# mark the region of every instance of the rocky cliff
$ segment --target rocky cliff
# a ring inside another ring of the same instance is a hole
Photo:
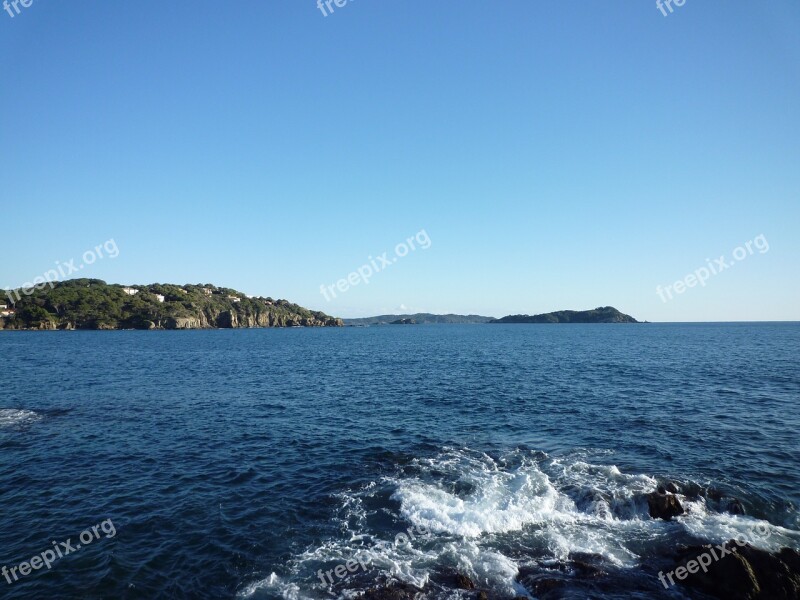
[[[185,329],[295,327],[342,327],[343,321],[323,313],[310,310],[284,300],[261,297],[249,297],[235,290],[206,284],[189,285],[155,284],[125,287],[106,283],[99,280],[80,279],[44,285],[43,289],[7,291],[4,302],[10,305],[15,314],[0,319],[0,329],[72,330],[77,329],[107,330],[112,329]]]

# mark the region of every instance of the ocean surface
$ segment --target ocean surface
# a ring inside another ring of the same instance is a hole
[[[452,585],[455,572],[467,576],[497,600],[532,594],[538,581],[558,580],[564,598],[700,598],[685,588],[663,588],[656,573],[674,566],[669,555],[678,544],[725,541],[741,532],[760,548],[800,547],[800,324],[509,325],[444,325],[359,328],[161,332],[0,332],[2,398],[0,402],[0,567],[15,567],[69,539],[74,548],[85,530],[92,541],[10,584],[0,575],[0,598],[167,598],[314,599],[349,598],[390,578],[425,587],[429,598],[475,598]],[[679,484],[687,514],[670,522],[650,519],[644,495],[668,480]],[[747,514],[733,514],[737,498]]]

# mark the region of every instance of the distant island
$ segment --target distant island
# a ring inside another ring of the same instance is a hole
[[[7,290],[0,304],[5,307],[0,314],[0,329],[66,330],[165,329],[171,330],[184,329],[290,327],[342,327],[344,322],[321,312],[315,312],[284,300],[260,297],[250,297],[233,289],[216,287],[210,284],[185,285],[161,284],[126,286],[111,284],[95,279],[78,279],[44,285],[43,289],[23,290]]]
[[[408,320],[413,321],[417,324],[469,324],[486,323],[492,321],[493,317],[488,317],[476,315],[459,315],[453,314],[439,315],[428,313],[415,313],[417,314],[385,315],[372,317],[343,319],[344,326],[360,326],[383,325],[394,324],[398,321]]]
[[[159,284],[125,286],[94,279],[77,279],[40,285],[38,289],[4,291],[7,299],[0,299],[0,330],[41,330],[196,329],[232,328],[368,326],[377,325],[543,323],[639,323],[636,319],[611,307],[602,307],[586,311],[561,311],[536,315],[511,315],[499,319],[477,315],[437,314],[425,313],[380,316],[350,319],[339,319],[317,311],[310,310],[282,299],[248,296],[233,289],[206,284],[185,285]]]
[[[488,321],[493,324],[502,323],[617,323],[639,323],[636,319],[619,311],[613,307],[599,307],[593,310],[581,311],[574,311],[568,310],[535,315],[514,315]]]

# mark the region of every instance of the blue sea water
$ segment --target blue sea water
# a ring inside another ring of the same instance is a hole
[[[759,526],[755,544],[768,549],[800,546],[800,406],[800,324],[521,325],[456,325],[355,328],[162,332],[0,332],[3,395],[0,401],[0,565],[10,568],[110,518],[115,531],[12,583],[0,576],[0,598],[347,598],[390,578],[425,587],[429,598],[472,598],[475,593],[454,591],[450,575],[463,572],[496,599],[530,594],[542,578],[560,580],[564,598],[699,598],[686,588],[664,589],[655,574],[671,565],[670,553],[679,543],[720,542]],[[649,519],[645,495],[666,479],[680,484],[687,514],[669,522]],[[582,578],[576,559],[598,565],[602,573]],[[744,504],[746,516],[726,511],[734,497]],[[335,567],[346,564],[352,568],[339,579]]]

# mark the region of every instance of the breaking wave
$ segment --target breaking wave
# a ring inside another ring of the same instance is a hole
[[[394,579],[427,590],[430,597],[459,598],[459,593],[450,586],[453,573],[465,574],[481,589],[491,590],[493,597],[531,596],[530,590],[523,583],[547,573],[569,574],[576,563],[583,568],[590,562],[607,575],[631,582],[647,577],[641,566],[669,554],[678,542],[722,542],[743,534],[754,546],[769,550],[800,545],[800,533],[752,517],[721,512],[702,494],[677,494],[687,514],[669,522],[650,518],[646,495],[658,488],[660,481],[651,475],[622,473],[615,465],[593,464],[585,451],[560,458],[518,449],[498,457],[468,449],[447,448],[433,458],[415,459],[397,469],[397,473],[356,490],[340,494],[336,521],[341,534],[292,558],[281,575],[274,573],[240,591],[240,597],[280,597],[292,600],[303,598],[351,598],[368,588]],[[335,568],[349,563],[346,576],[338,577]],[[687,481],[681,489],[701,489],[699,485]]]
[[[7,428],[12,428],[31,424],[41,419],[41,415],[33,411],[20,409],[0,409],[0,429]]]

